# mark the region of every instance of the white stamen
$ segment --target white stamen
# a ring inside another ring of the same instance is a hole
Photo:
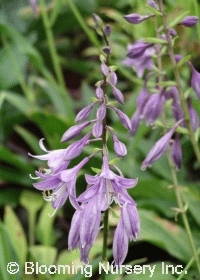
[[[36,179],[40,179],[40,177],[35,177],[31,175],[33,174],[29,174],[30,178],[35,180]]]

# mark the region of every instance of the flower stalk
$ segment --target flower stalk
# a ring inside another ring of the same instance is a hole
[[[162,14],[162,18],[163,26],[166,37],[168,48],[168,50],[171,61],[173,68],[176,83],[178,91],[180,98],[181,105],[183,112],[189,135],[197,160],[200,166],[200,151],[196,140],[191,122],[186,100],[185,101],[184,93],[182,88],[180,76],[179,69],[176,62],[172,43],[171,39],[170,32],[167,26],[166,15],[164,11],[164,7],[163,2],[162,0],[159,0],[159,5],[160,11]]]

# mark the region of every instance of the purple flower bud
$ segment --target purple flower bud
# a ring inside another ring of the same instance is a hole
[[[86,134],[82,139],[81,139],[77,141],[76,141],[69,146],[68,147],[64,152],[63,155],[64,160],[71,160],[76,157],[80,155],[84,147],[87,143],[87,142],[91,135],[91,133]]]
[[[78,113],[76,117],[75,122],[79,122],[84,120],[89,116],[92,109],[95,104],[94,102],[93,104],[91,104],[84,108]]]
[[[196,70],[192,64],[191,63],[189,64],[192,71],[191,85],[196,93],[199,99],[200,99],[200,73],[196,71]]]
[[[162,111],[163,107],[163,104],[164,98],[162,93],[158,93],[156,94],[151,94],[146,102],[146,103],[143,110],[142,115],[146,120],[147,125],[149,125],[156,121],[156,120],[160,115]]]
[[[115,98],[119,103],[124,104],[124,97],[121,91],[111,84],[110,84],[112,87],[112,91]]]
[[[66,142],[72,139],[78,135],[80,134],[83,129],[91,124],[91,121],[87,121],[81,124],[70,127],[63,135],[61,141],[62,142]]]
[[[115,110],[118,115],[120,120],[124,127],[128,129],[129,130],[131,130],[131,122],[127,115],[120,110],[118,109]]]
[[[177,170],[180,170],[182,162],[182,151],[180,143],[179,137],[177,134],[173,142],[171,149],[171,154],[173,161],[176,166]]]
[[[147,167],[151,166],[151,164],[160,158],[165,152],[166,151],[169,144],[172,136],[174,132],[178,126],[182,121],[182,120],[178,122],[177,122],[171,130],[158,140],[150,151],[145,159],[142,164],[142,170],[146,170]]]
[[[118,157],[123,157],[127,154],[127,150],[125,144],[119,141],[116,135],[114,134],[113,133],[114,148],[115,152]]]
[[[98,121],[93,125],[92,133],[95,138],[98,138],[102,135],[103,131],[103,127],[102,122]]]
[[[101,63],[101,70],[105,77],[106,75],[106,78],[109,74],[109,69],[107,65],[106,65],[104,61]]]
[[[188,100],[188,109],[190,117],[190,120],[194,131],[196,131],[199,127],[199,119],[197,114],[195,110],[192,105],[190,100]]]
[[[101,121],[105,118],[106,114],[106,107],[104,103],[99,107],[99,109],[97,111],[97,121]]]
[[[155,9],[158,9],[158,7],[154,0],[148,0],[147,3],[148,5]]]
[[[131,132],[131,136],[134,136],[138,128],[141,118],[140,119],[140,114],[138,110],[136,110],[131,119],[131,127],[132,125]]]
[[[176,62],[178,63],[183,57],[182,55],[178,54],[177,53],[174,57]]]
[[[98,23],[100,19],[100,17],[98,15],[94,14],[93,15],[93,19],[96,24],[98,24]]]
[[[116,73],[112,71],[110,74],[110,85],[111,83],[114,87],[117,83],[117,77]]]
[[[103,48],[103,52],[108,55],[111,53],[110,47],[107,46]]]
[[[173,29],[171,27],[169,31],[171,36],[173,37],[177,36],[177,32]]]
[[[106,37],[109,37],[111,33],[111,29],[110,25],[106,25],[106,27],[104,29],[104,33]]]
[[[130,14],[123,17],[130,23],[134,24],[138,24],[147,19],[154,16],[155,15],[143,16],[142,16],[138,14],[132,13],[134,14]]]
[[[38,18],[38,14],[39,16],[38,11],[37,4],[37,0],[29,0],[31,7],[33,11],[35,17]]]
[[[104,93],[101,87],[102,86],[97,86],[96,90],[96,94],[97,98],[102,99],[103,99],[104,95]]]
[[[179,21],[179,25],[183,25],[187,27],[192,27],[196,25],[199,19],[198,17],[194,16],[186,16],[180,23]]]
[[[146,50],[152,46],[153,46],[153,44],[140,41],[135,42],[134,44],[130,45],[129,46],[127,54],[128,57],[132,59],[137,58],[143,55]]]

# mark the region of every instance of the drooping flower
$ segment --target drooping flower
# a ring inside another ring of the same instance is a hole
[[[48,154],[42,155],[31,155],[29,152],[29,155],[35,158],[42,160],[47,160],[48,165],[52,172],[56,173],[66,168],[71,160],[75,158],[80,155],[83,149],[87,144],[89,139],[92,133],[88,133],[81,139],[77,141],[76,141],[70,145],[65,149],[61,149],[50,151],[46,150],[46,149],[43,144],[43,143],[44,138],[39,141],[40,148],[46,152]]]
[[[127,192],[126,188],[134,187],[137,183],[137,179],[128,179],[118,175],[111,171],[108,164],[108,160],[107,156],[103,156],[103,165],[101,173],[97,175],[93,176],[89,175],[85,175],[86,180],[88,184],[87,190],[80,195],[77,199],[78,202],[82,203],[81,208],[77,210],[73,219],[71,229],[69,235],[69,245],[71,249],[79,247],[81,252],[81,260],[87,260],[89,251],[100,229],[100,220],[99,216],[101,212],[107,210],[110,205],[114,202],[120,206],[121,208],[128,207],[130,212],[129,215],[134,215],[136,216],[134,211],[128,205],[136,206],[135,202],[132,199]],[[138,215],[136,220],[130,217],[130,222],[134,224],[128,226],[126,220],[125,222],[127,233],[130,240],[132,235],[136,237],[139,232],[139,226]],[[116,246],[120,246],[116,240],[115,242]],[[126,209],[122,210],[122,215],[127,215],[123,214]],[[116,262],[118,262],[117,256],[113,256],[116,257]],[[82,217],[79,221],[77,217]],[[84,218],[84,224],[83,221],[83,216]],[[83,226],[84,228],[84,234],[83,231]],[[90,227],[91,222],[92,226]]]
[[[156,52],[154,47],[150,47],[144,51],[143,55],[137,58],[133,58],[127,57],[123,62],[123,64],[129,67],[132,67],[133,69],[136,73],[139,78],[143,78],[142,77],[146,69],[151,70],[153,70],[154,66],[154,64],[152,58],[152,57],[155,53]],[[131,44],[128,45],[128,51],[131,47]]]
[[[128,203],[121,208],[121,215],[120,220],[115,231],[113,242],[113,254],[116,266],[117,265],[121,265],[124,261],[126,257],[128,250],[128,240],[133,241],[131,240],[136,240],[140,232],[140,222],[138,212],[136,206],[133,204]]]
[[[180,170],[182,162],[182,149],[180,143],[179,135],[177,134],[174,140],[173,141],[171,148],[171,156],[174,163],[178,171],[179,170]]]
[[[175,124],[172,129],[163,136],[158,140],[150,151],[145,159],[142,163],[142,170],[146,170],[146,168],[152,165],[152,163],[159,159],[165,152],[166,151],[168,147],[172,136],[178,126],[182,121],[181,119],[180,121]]]

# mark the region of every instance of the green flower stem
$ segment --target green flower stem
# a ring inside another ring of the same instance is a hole
[[[168,149],[167,154],[168,162],[170,167],[173,183],[175,191],[176,200],[177,200],[178,207],[182,216],[182,218],[188,237],[190,243],[194,258],[197,264],[197,267],[200,273],[200,265],[198,255],[196,250],[189,223],[184,209],[184,205],[181,194],[179,186],[177,177],[176,170],[171,157],[170,149]],[[163,70],[162,63],[161,54],[161,50],[159,49],[157,54],[158,60],[157,58],[159,73],[161,73],[162,73],[162,68]],[[157,19],[155,19],[156,35],[157,38],[161,37],[160,36],[159,32]],[[162,116],[163,116],[163,120],[164,128],[166,128],[166,116],[164,110]],[[160,74],[159,77],[159,82],[162,82],[162,75]],[[163,14],[163,9],[162,12]]]
[[[197,0],[193,0],[193,5],[195,10],[195,14],[198,18],[200,16],[199,9],[199,5]],[[200,39],[200,25],[198,21],[198,24],[196,25],[198,36],[199,41]]]
[[[74,1],[70,0],[66,0],[66,1],[68,4],[70,8],[78,22],[81,27],[93,45],[98,48],[100,47],[100,44],[96,36],[95,36],[94,32],[91,31],[86,24],[84,18],[82,16],[74,3]]]
[[[175,191],[176,198],[177,200],[179,210],[180,208],[180,213],[182,217],[183,223],[187,233],[190,244],[192,250],[193,256],[196,262],[196,264],[200,275],[200,262],[198,254],[196,249],[195,246],[191,230],[187,217],[184,207],[184,205],[181,194],[180,188],[178,182],[176,171],[175,167],[172,161],[170,153],[170,150],[168,150],[167,156],[171,171],[172,178]]]
[[[46,9],[44,0],[39,0],[39,1],[41,8],[41,14],[45,30],[47,38],[49,49],[51,56],[54,69],[59,85],[65,90],[66,93],[66,88],[64,78],[62,72],[61,66],[56,49],[54,38],[51,27],[51,23],[47,13],[47,9]],[[63,93],[64,91],[61,91],[63,95]]]
[[[181,105],[184,115],[184,116],[187,126],[190,139],[192,145],[198,162],[200,166],[200,152],[197,141],[196,141],[189,114],[186,101],[184,95],[183,89],[182,88],[180,76],[179,69],[175,60],[174,52],[168,27],[167,28],[166,15],[164,9],[163,1],[159,0],[159,4],[160,10],[162,14],[162,19],[164,31],[166,36],[169,54],[172,64],[173,68],[178,91],[179,93]]]
[[[186,271],[189,271],[187,270],[191,267],[195,260],[193,256],[191,259],[183,270],[179,277],[178,276],[177,280],[181,280],[184,276]],[[198,256],[200,253],[200,247],[197,251]]]

